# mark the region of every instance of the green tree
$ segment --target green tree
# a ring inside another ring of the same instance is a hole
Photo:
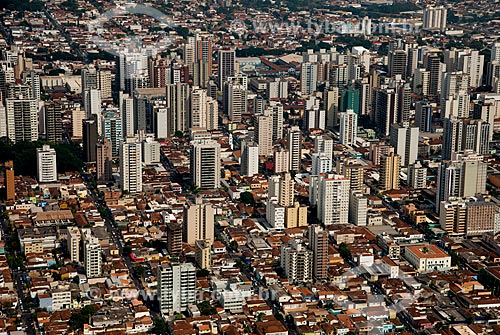
[[[350,260],[352,257],[351,251],[350,250],[345,242],[342,242],[339,246],[339,252],[341,257],[347,260]]]
[[[154,334],[161,335],[166,334],[167,330],[167,325],[165,321],[162,317],[156,317],[153,321],[153,327],[151,331]]]
[[[137,277],[141,277],[145,274],[145,270],[143,266],[139,265],[135,267],[134,268],[134,273]]]
[[[208,277],[210,275],[210,271],[209,271],[206,269],[202,269],[198,271],[197,270],[196,276],[199,277]]]
[[[200,311],[201,315],[208,316],[213,315],[217,313],[216,308],[212,306],[211,305],[209,301],[204,301],[200,303],[197,306]]]
[[[250,192],[244,192],[240,194],[240,200],[247,205],[255,205],[255,201],[252,193]]]
[[[83,329],[83,324],[88,323],[89,317],[95,314],[96,310],[95,306],[91,305],[89,305],[82,308],[79,313],[75,313],[71,315],[70,322],[70,328],[73,330]]]
[[[232,250],[233,249],[235,251],[237,251],[239,247],[238,243],[237,242],[233,240],[233,241],[230,242],[230,246]]]

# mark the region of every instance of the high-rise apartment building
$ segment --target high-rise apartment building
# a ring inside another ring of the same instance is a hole
[[[323,230],[320,226],[316,225],[312,225],[308,227],[309,247],[313,253],[313,276],[320,280],[326,279],[328,276],[328,249],[329,235],[327,231]]]
[[[97,124],[97,120],[95,115],[90,119],[83,120],[83,124],[82,128],[83,132],[83,136],[82,143],[83,141],[83,146],[84,162],[96,162],[96,146],[98,139]]]
[[[101,277],[103,273],[102,270],[102,249],[98,239],[96,236],[95,237],[89,228],[83,232],[84,248],[84,265],[85,271],[87,278],[92,278]]]
[[[313,270],[313,252],[307,249],[297,240],[293,240],[288,244],[282,244],[280,260],[281,268],[284,269],[286,276],[291,283],[305,283],[312,280]]]
[[[176,313],[180,313],[186,310],[189,305],[196,302],[196,267],[191,263],[172,263],[158,266],[158,298],[160,307],[160,311],[163,316],[170,316]]]
[[[224,84],[224,106],[225,112],[228,116],[231,121],[237,123],[241,122],[242,116],[247,113],[247,89],[242,85],[233,81],[229,81]]]
[[[197,197],[194,202],[188,202],[184,208],[183,223],[183,241],[192,245],[198,240],[207,240],[214,241],[214,221],[215,211],[213,206],[209,203],[204,203],[201,197]]]
[[[7,129],[7,136],[13,143],[25,141],[31,142],[38,140],[38,104],[36,99],[26,98],[20,96],[17,98],[7,98],[5,101]]]
[[[353,110],[349,109],[345,112],[340,113],[340,142],[345,145],[352,145],[355,143],[357,136],[357,114],[355,114]]]
[[[390,145],[395,148],[395,153],[401,157],[401,166],[407,166],[414,163],[417,159],[418,155],[419,129],[418,127],[409,126],[408,124],[392,124],[390,130]]]
[[[407,185],[415,189],[419,189],[426,188],[427,184],[427,168],[423,166],[422,165],[422,164],[418,161],[413,164],[408,165],[407,180]]]
[[[252,176],[259,173],[259,148],[258,144],[252,141],[242,142],[241,163],[241,174],[245,176]]]
[[[121,145],[120,152],[120,182],[122,190],[132,193],[142,192],[142,147],[140,142],[134,137],[127,137]]]
[[[191,174],[193,185],[202,189],[215,189],[220,187],[220,144],[213,140],[198,140],[191,143],[190,166]]]
[[[419,127],[420,132],[431,132],[433,123],[432,124],[433,118],[433,107],[427,100],[423,100],[416,103],[415,108],[416,109],[415,114],[415,126]]]
[[[391,152],[386,155],[382,155],[380,158],[381,171],[380,172],[380,179],[379,186],[380,190],[385,190],[400,189],[400,183],[399,176],[401,169],[401,157],[393,152]]]
[[[255,123],[254,139],[257,143],[259,148],[259,155],[267,157],[273,153],[273,147],[272,132],[270,132],[272,125],[273,121],[271,115],[255,115]],[[286,168],[288,171],[288,166]]]
[[[177,256],[181,253],[182,249],[183,227],[183,225],[176,223],[169,223],[166,225],[167,243],[167,250],[170,256]]]
[[[222,90],[226,81],[228,77],[231,77],[235,75],[237,71],[236,66],[235,56],[236,56],[235,50],[227,49],[222,49],[218,51],[218,74],[219,90]]]
[[[289,170],[289,153],[288,151],[284,149],[279,149],[281,150],[276,150],[273,155],[274,161],[274,173],[279,174],[279,173],[288,172]]]
[[[43,109],[45,126],[44,124],[45,140],[55,143],[62,141],[63,128],[62,119],[64,113],[62,104],[57,102],[46,102]]]
[[[300,128],[297,126],[293,126],[288,129],[287,138],[287,147],[289,154],[289,170],[298,172],[301,168],[302,148],[302,137]]]
[[[311,174],[313,175],[317,175],[330,172],[332,169],[332,159],[325,154],[321,153],[315,153],[313,154],[312,155],[312,163]]]
[[[96,169],[97,179],[100,181],[108,181],[112,180],[112,147],[111,143],[108,139],[104,138],[102,142],[97,143],[96,148]]]
[[[211,249],[212,241],[210,240],[197,240],[195,243],[195,259],[198,266],[202,269],[210,269],[211,267]]]
[[[438,30],[443,31],[446,29],[447,17],[447,10],[444,6],[434,7],[429,6],[424,8],[423,15],[423,29],[428,30]]]
[[[357,226],[366,226],[367,224],[368,199],[361,191],[350,189],[349,212],[349,222]]]
[[[451,235],[480,236],[487,233],[495,231],[495,217],[499,211],[498,206],[494,203],[481,198],[471,198],[451,197],[447,200],[440,203],[440,221],[441,227]]]
[[[166,93],[167,107],[170,111],[167,124],[168,126],[168,132],[171,137],[178,131],[185,132],[190,128],[190,123],[191,119],[190,115],[191,111],[191,87],[186,83],[180,83],[166,85]]]
[[[81,262],[80,257],[80,247],[81,235],[80,231],[78,227],[68,227],[67,243],[67,247],[70,257],[71,262],[79,263]]]
[[[37,176],[40,183],[57,181],[57,168],[56,151],[48,145],[43,145],[43,148],[36,148],[37,162],[37,169],[38,173]]]
[[[3,163],[4,170],[4,174],[5,196],[5,200],[15,200],[16,196],[15,185],[15,179],[14,166],[13,161],[8,161]]]
[[[280,206],[289,207],[293,205],[294,201],[295,192],[294,188],[295,186],[295,182],[292,178],[290,173],[287,172],[280,175],[274,175],[269,178],[268,194],[268,198],[276,198]]]
[[[318,79],[318,63],[305,62],[301,64],[300,80],[301,88],[301,93],[305,95],[309,95],[315,91],[316,91]]]
[[[406,68],[407,64],[407,52],[401,49],[397,49],[389,52],[388,56],[389,68],[389,76],[393,77],[398,75],[404,78],[407,72]]]
[[[317,211],[319,220],[325,225],[340,224],[344,224],[348,222],[349,200],[349,180],[342,175],[332,174],[321,176],[318,181]]]
[[[445,201],[452,197],[470,197],[486,193],[487,164],[483,160],[483,156],[475,154],[469,151],[462,154],[454,155],[452,160],[448,161],[443,161],[441,165],[438,169],[436,201],[436,210],[439,211],[441,201]]]

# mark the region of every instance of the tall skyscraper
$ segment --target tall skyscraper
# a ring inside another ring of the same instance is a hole
[[[259,149],[258,144],[252,141],[242,142],[241,163],[241,174],[245,176],[252,176],[259,173]]]
[[[289,154],[289,163],[290,165],[289,170],[299,172],[301,168],[302,148],[302,137],[300,128],[297,126],[293,126],[288,129],[287,138],[287,147]]]
[[[342,91],[341,97],[341,101],[340,110],[343,112],[347,112],[345,111],[351,110],[357,115],[359,115],[360,107],[360,91],[353,85],[349,85],[346,89]]]
[[[323,153],[327,155],[327,157],[333,158],[334,144],[334,140],[328,135],[321,135],[316,137],[314,141],[314,148],[317,153]]]
[[[429,97],[433,98],[437,98],[441,87],[441,83],[443,70],[445,66],[441,61],[440,56],[436,53],[430,53],[424,56],[424,65],[425,69],[429,72],[429,86],[428,90]]]
[[[357,226],[367,226],[368,198],[360,191],[351,189],[350,193],[349,208],[349,222]]]
[[[5,200],[15,200],[16,196],[15,185],[15,181],[14,166],[13,161],[8,161],[3,163],[4,169],[4,173],[5,195]]]
[[[318,63],[305,62],[301,64],[300,80],[301,88],[301,93],[305,95],[309,95],[316,91],[318,79]]]
[[[218,51],[218,72],[219,90],[222,90],[226,81],[228,77],[233,77],[236,73],[235,50],[227,49],[222,49]]]
[[[56,154],[55,150],[48,145],[43,145],[43,148],[37,148],[36,152],[37,158],[37,168],[38,174],[37,176],[40,183],[57,181],[57,165]]]
[[[237,123],[241,122],[242,115],[247,113],[247,91],[243,85],[230,81],[224,84],[224,104],[225,112],[228,116],[231,121]]]
[[[317,175],[330,172],[332,169],[332,159],[325,154],[321,153],[314,153],[312,156],[312,163],[311,174],[313,175]]]
[[[273,128],[272,137],[273,141],[279,140],[283,138],[283,125],[284,121],[283,110],[283,105],[280,103],[275,101],[271,101],[268,106],[264,111],[264,115],[269,115],[272,119],[272,130]]]
[[[193,185],[202,189],[215,189],[220,187],[220,144],[213,140],[198,140],[191,143],[190,166],[191,174]]]
[[[146,137],[142,142],[142,162],[147,165],[158,163],[160,163],[161,158],[160,155],[161,155],[160,144],[157,140],[156,142],[152,137]]]
[[[86,118],[85,111],[81,109],[77,106],[76,108],[72,110],[71,116],[72,128],[72,138],[82,140],[83,136],[83,122]]]
[[[97,127],[97,122],[96,117],[94,114],[91,119],[83,120],[83,144],[84,162],[96,162],[96,146],[98,138]]]
[[[405,50],[397,49],[389,52],[388,56],[389,60],[389,75],[392,77],[399,75],[404,78],[406,75],[407,69],[406,71],[407,61],[407,53]]]
[[[284,269],[286,277],[288,278],[289,282],[296,284],[308,282],[312,280],[313,268],[313,252],[304,247],[299,240],[293,240],[287,244],[282,244],[281,249],[281,254],[280,258],[281,268]]]
[[[407,124],[392,124],[390,130],[390,145],[394,147],[396,152],[401,158],[401,166],[407,166],[415,162],[418,156],[419,128],[417,127],[412,127]]]
[[[271,115],[255,115],[255,124],[254,139],[257,143],[259,148],[259,155],[267,157],[273,153],[273,147],[272,132],[270,132],[272,125],[273,121]]]
[[[432,132],[433,107],[427,100],[423,100],[416,103],[415,121],[415,125],[418,127],[421,132]]]
[[[340,142],[345,145],[352,145],[355,143],[357,136],[357,114],[355,114],[353,110],[349,109],[345,112],[340,113]]]
[[[120,152],[120,174],[121,188],[123,191],[127,191],[131,193],[135,193],[142,192],[142,147],[140,142],[134,137],[127,137],[121,145]]]
[[[90,228],[84,232],[83,236],[84,240],[84,266],[87,278],[94,278],[102,276],[102,249],[100,244],[98,238],[91,233]]]
[[[63,125],[62,124],[63,108],[62,104],[55,102],[49,102],[44,104],[44,111],[45,115],[44,119],[45,123],[45,136],[46,140],[54,143],[62,141]]]
[[[398,94],[394,89],[390,88],[376,88],[373,90],[372,109],[373,118],[381,134],[388,136],[390,132],[390,125],[396,123],[398,119]]]
[[[189,84],[182,83],[170,84],[166,86],[167,107],[169,108],[168,131],[171,137],[178,131],[185,132],[190,128],[190,123],[191,119],[190,115],[191,109],[190,102],[191,104],[191,88]]]
[[[206,90],[197,87],[193,87],[193,90],[191,94],[191,127],[196,128],[207,128],[207,100],[208,98]]]
[[[495,218],[498,214],[498,207],[495,203],[488,201],[480,197],[475,199],[475,197],[469,198],[451,197],[446,201],[441,201],[439,215],[441,227],[451,235],[470,236],[480,236],[487,233],[495,232]]]
[[[184,208],[183,225],[183,241],[193,246],[197,240],[207,240],[214,241],[214,221],[215,211],[213,207],[210,203],[204,203],[202,197],[197,197],[194,202],[188,202]]]
[[[112,147],[111,143],[108,139],[104,138],[102,142],[96,144],[96,148],[97,152],[96,153],[96,165],[97,179],[101,181],[110,181],[112,178]]]
[[[164,316],[172,315],[175,313],[180,313],[187,309],[188,305],[196,302],[196,267],[191,263],[175,263],[171,264],[161,265],[158,268],[158,296],[161,314]]]
[[[332,174],[330,175],[320,176],[318,189],[317,206],[318,219],[325,225],[340,224],[344,224],[348,222],[349,200],[349,180],[341,175]]]
[[[38,140],[38,104],[36,99],[26,98],[20,96],[17,98],[7,98],[5,101],[6,105],[7,137],[13,142],[29,141],[30,142]]]
[[[438,212],[441,201],[445,201],[452,197],[471,197],[480,194],[485,194],[486,190],[487,164],[483,162],[483,156],[474,153],[470,151],[463,154],[454,154],[451,161],[443,161],[441,165],[438,169],[436,200],[436,209]]]
[[[400,189],[400,183],[399,176],[401,168],[401,157],[393,152],[391,152],[386,155],[382,155],[380,158],[380,163],[381,167],[379,188],[382,190]]]
[[[68,227],[67,230],[68,230],[67,241],[67,249],[69,253],[71,262],[79,263],[81,262],[80,257],[80,247],[81,235],[80,231],[78,227]]]
[[[134,136],[136,127],[135,124],[134,100],[129,94],[123,94],[121,91],[119,94],[119,106],[122,122],[122,135],[124,138]]]
[[[148,53],[138,52],[136,53],[132,53],[120,54],[116,59],[116,76],[117,90],[132,95],[136,88],[148,87],[149,83],[148,60]]]
[[[342,175],[349,179],[350,183],[350,190],[357,190],[361,191],[364,187],[364,171],[367,165],[364,165],[362,160],[353,158],[349,158],[347,159],[337,160],[337,173]]]
[[[427,168],[423,167],[420,162],[417,161],[417,162],[408,166],[407,180],[408,186],[409,186],[416,189],[421,189],[426,187],[427,183]]]
[[[320,226],[316,225],[312,225],[308,227],[309,246],[313,253],[313,276],[320,280],[326,279],[328,276],[328,244],[329,236],[327,231],[323,230]]]
[[[443,31],[446,29],[447,17],[447,10],[444,6],[434,7],[429,6],[424,8],[423,15],[423,29],[428,30],[438,30]]]
[[[274,173],[278,174],[281,173],[289,171],[289,154],[287,150],[280,148],[281,149],[275,151],[273,155],[274,161]]]
[[[291,177],[290,173],[287,172],[280,175],[274,175],[270,177],[268,183],[269,183],[268,192],[268,198],[276,198],[280,206],[287,207],[292,206],[294,202],[295,191],[294,189],[295,185],[295,181]]]
[[[119,150],[121,141],[123,137],[122,127],[123,123],[120,114],[115,111],[108,111],[104,116],[104,121],[103,119],[104,127],[104,131],[103,136],[108,140],[112,150],[112,155],[116,157],[119,155]]]
[[[339,101],[339,89],[336,87],[332,87],[324,92],[325,99],[326,121],[326,127],[329,129],[336,127],[338,123]]]
[[[450,160],[453,154],[468,150],[472,150],[479,154],[487,154],[489,151],[489,140],[491,124],[482,120],[466,119],[459,119],[453,116],[452,117],[443,121],[443,144],[442,155],[444,160]]]
[[[166,227],[167,241],[167,250],[170,256],[177,256],[181,253],[182,249],[183,229],[183,225],[176,223],[167,223]]]

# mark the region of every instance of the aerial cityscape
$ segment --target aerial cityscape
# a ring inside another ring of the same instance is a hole
[[[127,335],[131,334],[208,335],[352,335],[357,334],[500,335],[500,0],[105,0],[1,0],[0,5],[0,335]]]

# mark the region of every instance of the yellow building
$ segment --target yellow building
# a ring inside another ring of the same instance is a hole
[[[286,208],[286,212],[285,216],[286,222],[286,226],[287,228],[291,228],[307,226],[307,206],[300,206],[298,202],[294,202],[293,207],[290,207]]]
[[[211,241],[209,240],[197,240],[195,243],[195,258],[196,262],[201,269],[210,269],[211,267]]]

